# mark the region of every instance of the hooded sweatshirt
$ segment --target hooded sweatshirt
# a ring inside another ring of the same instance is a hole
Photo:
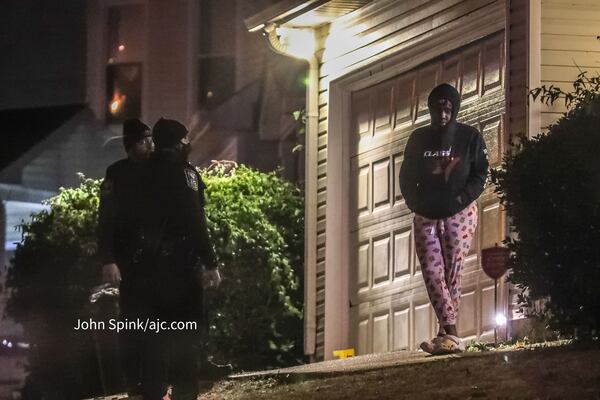
[[[449,100],[453,104],[451,121],[443,127],[432,125],[415,130],[410,136],[406,146],[399,177],[401,190],[408,208],[417,214],[432,219],[442,219],[456,214],[464,209],[482,194],[487,177],[489,165],[485,143],[481,134],[473,127],[457,122],[456,118],[460,105],[460,95],[453,86],[443,84],[433,89],[428,99],[429,110],[433,110],[433,105],[441,99]]]

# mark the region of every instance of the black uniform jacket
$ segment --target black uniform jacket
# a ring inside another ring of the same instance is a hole
[[[97,231],[98,239],[98,252],[103,264],[116,263],[121,268],[126,268],[131,261],[137,242],[138,233],[137,210],[139,210],[139,196],[141,189],[141,175],[144,167],[142,163],[135,162],[129,159],[124,159],[110,165],[107,169],[105,178],[101,186],[98,227]]]
[[[200,262],[210,269],[217,267],[216,256],[209,240],[204,206],[205,202],[204,193],[205,185],[195,168],[190,164],[182,160],[175,151],[159,150],[152,155],[144,170],[143,208],[141,218],[141,228],[144,241],[143,252],[155,266],[178,269],[194,269]]]

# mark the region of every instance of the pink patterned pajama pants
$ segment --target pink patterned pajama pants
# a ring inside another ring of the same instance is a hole
[[[473,202],[461,212],[447,218],[434,220],[418,215],[414,216],[414,233],[417,253],[421,266],[423,276],[429,297],[441,327],[456,324],[461,292],[461,282],[463,265],[471,245],[477,224],[478,216],[477,203]]]

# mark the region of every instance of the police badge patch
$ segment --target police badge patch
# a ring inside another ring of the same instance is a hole
[[[193,170],[187,169],[185,171],[186,176],[186,180],[188,187],[195,191],[198,191],[198,176]]]

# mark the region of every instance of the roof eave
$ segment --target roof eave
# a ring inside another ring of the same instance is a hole
[[[244,20],[247,29],[251,32],[257,31],[263,28],[270,23],[276,23],[280,25],[314,9],[330,1],[331,0],[283,0],[271,6],[260,12],[249,17]]]

